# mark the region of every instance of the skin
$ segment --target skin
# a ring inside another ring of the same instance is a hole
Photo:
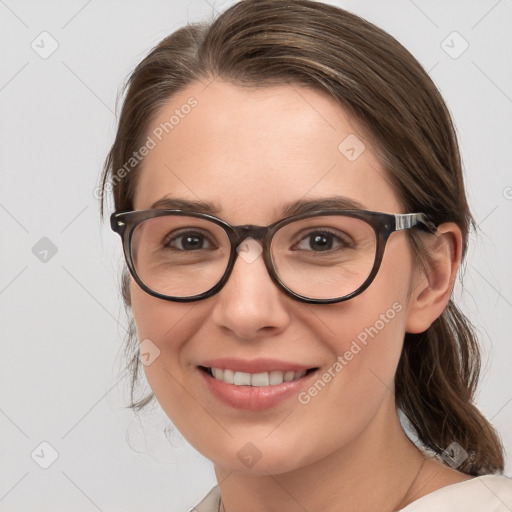
[[[427,272],[416,267],[404,231],[390,236],[378,276],[366,291],[348,302],[328,305],[309,305],[293,300],[278,289],[268,275],[261,256],[250,264],[239,258],[227,284],[216,296],[192,303],[173,303],[149,296],[132,281],[130,291],[139,340],[149,339],[161,350],[158,359],[143,368],[156,397],[171,420],[189,442],[214,463],[226,511],[369,510],[393,510],[439,488],[469,478],[431,459],[423,465],[417,479],[413,482],[423,458],[404,433],[398,421],[394,402],[393,382],[405,332],[422,332],[441,314],[449,298],[460,259],[461,233],[455,224],[443,224],[440,236],[426,235],[425,242],[436,257]],[[216,216],[234,225],[245,224],[267,225],[279,219],[282,206],[297,199],[329,197],[336,193],[360,202],[365,209],[393,213],[403,213],[400,202],[362,129],[331,98],[306,88],[283,86],[249,90],[216,79],[207,87],[197,82],[172,98],[159,112],[153,126],[165,121],[193,95],[199,104],[145,157],[136,187],[135,209],[147,209],[167,195],[185,199],[211,201],[218,205]],[[268,410],[256,412],[234,409],[211,397],[196,366],[201,360],[231,356],[242,358],[269,357],[327,370],[365,327],[371,326],[397,301],[403,308],[307,406],[299,403],[295,396]],[[367,149],[352,163],[337,148],[348,134],[356,134]],[[236,455],[248,441],[261,453],[261,460],[248,469]]]

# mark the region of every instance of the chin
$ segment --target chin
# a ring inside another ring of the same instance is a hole
[[[212,454],[210,459],[215,465],[223,468],[232,471],[254,475],[266,475],[270,474],[275,475],[289,473],[308,465],[307,455],[302,456],[297,454],[295,450],[282,450],[272,453],[267,450],[264,453],[253,444],[246,443],[240,450],[231,451],[228,456],[217,454]]]
[[[283,431],[282,435],[271,440],[257,437],[252,438],[248,435],[233,437],[226,436],[222,440],[208,439],[207,445],[203,436],[199,443],[194,443],[194,438],[188,441],[217,467],[227,471],[257,475],[277,475],[292,472],[315,462],[330,451],[331,447],[325,447],[317,446],[313,443],[307,442],[304,433],[297,433],[296,437]]]

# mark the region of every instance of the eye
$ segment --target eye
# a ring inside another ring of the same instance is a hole
[[[312,231],[300,240],[297,244],[293,246],[292,250],[301,250],[318,252],[334,250],[346,248],[350,246],[349,240],[343,237],[341,233],[334,233],[325,229],[321,230]]]
[[[163,245],[167,248],[183,251],[191,251],[209,249],[214,249],[215,245],[211,241],[206,235],[198,231],[183,231],[178,234],[174,233],[170,234],[164,242]]]

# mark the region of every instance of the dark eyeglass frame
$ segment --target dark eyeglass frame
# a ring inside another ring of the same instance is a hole
[[[234,267],[238,254],[237,249],[244,240],[249,237],[261,242],[263,250],[262,254],[265,265],[271,279],[285,294],[298,301],[313,304],[328,304],[346,301],[358,295],[368,288],[376,276],[380,268],[387,240],[392,233],[416,227],[433,234],[438,234],[436,226],[422,213],[393,214],[363,210],[317,210],[287,217],[267,226],[247,225],[233,226],[212,215],[193,211],[160,209],[115,212],[110,216],[111,229],[121,236],[125,259],[131,275],[140,287],[149,294],[160,299],[177,302],[190,302],[206,299],[218,293],[226,283]],[[304,219],[332,215],[341,215],[362,220],[372,227],[376,236],[376,247],[374,264],[367,278],[359,288],[347,295],[335,298],[323,299],[305,297],[290,290],[280,279],[273,266],[270,250],[272,238],[279,229],[290,223]],[[193,217],[210,221],[219,226],[225,231],[231,244],[230,256],[224,274],[212,288],[196,296],[179,297],[163,295],[148,288],[140,279],[135,268],[131,252],[131,243],[134,230],[141,223],[149,219],[171,215]]]

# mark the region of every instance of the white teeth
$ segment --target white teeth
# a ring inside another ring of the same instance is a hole
[[[234,384],[237,385],[251,385],[251,375],[250,373],[240,372],[235,372],[234,377]]]
[[[284,380],[284,372],[280,371],[273,371],[269,373],[269,384],[272,385],[281,384]]]
[[[223,370],[215,368],[212,368],[212,372],[214,377],[219,380],[223,380]]]
[[[234,383],[234,378],[235,372],[231,370],[227,369],[223,371],[223,378],[220,379],[227,383],[232,384]]]
[[[288,371],[284,373],[284,381],[287,382],[292,381],[294,378],[295,372],[291,371]]]
[[[245,372],[237,372],[227,369],[211,368],[212,375],[217,380],[230,384],[242,386],[265,387],[271,385],[276,385],[296,380],[304,376],[308,372],[305,370],[296,372],[292,371],[278,371],[264,372],[252,374]]]
[[[252,374],[251,379],[251,385],[254,386],[268,386],[269,384],[269,373],[265,372],[262,373]]]

